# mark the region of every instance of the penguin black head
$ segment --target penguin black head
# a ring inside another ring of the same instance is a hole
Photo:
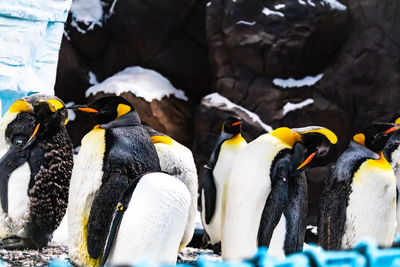
[[[122,97],[118,96],[107,96],[98,99],[95,101],[87,105],[75,105],[68,108],[72,109],[76,109],[94,115],[95,119],[98,124],[104,124],[115,120],[130,112],[134,112],[135,110],[133,106],[127,100]]]
[[[326,128],[313,126],[303,128],[293,129],[301,135],[301,141],[306,149],[306,153],[307,159],[296,169],[303,170],[306,166],[309,168],[316,167],[320,167],[330,163],[330,162],[334,161],[338,153],[338,141],[337,137],[333,132]]]
[[[67,110],[62,100],[54,96],[40,95],[34,95],[22,98],[32,104],[33,108],[33,115],[35,118],[35,122],[36,126],[33,132],[24,147],[25,149],[34,143],[34,141],[44,137],[53,135],[66,125],[68,121],[68,115]]]
[[[229,117],[223,122],[222,129],[223,132],[234,135],[242,133],[241,132],[241,126],[243,122],[244,121],[240,118],[236,116],[232,116],[230,117]]]
[[[360,132],[353,136],[353,141],[354,141],[368,148],[377,153],[382,151],[391,135],[400,128],[400,126],[392,123],[372,123],[366,127]]]
[[[390,121],[390,123],[399,124],[400,124],[400,111],[399,111],[395,113]]]

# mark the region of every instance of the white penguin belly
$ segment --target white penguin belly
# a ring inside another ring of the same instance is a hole
[[[198,179],[197,172],[192,153],[189,149],[173,140],[171,145],[160,143],[155,144],[156,149],[160,162],[161,170],[164,171],[178,179],[186,185],[191,195],[191,205],[187,224],[184,235],[181,241],[180,248],[181,249],[187,245],[191,240],[193,236],[195,228],[195,223],[197,211],[198,183]]]
[[[278,139],[268,134],[264,134],[253,141],[241,150],[229,175],[225,203],[226,207],[224,223],[222,229],[222,258],[232,260],[248,258],[254,255],[257,250],[257,236],[262,212],[267,198],[271,190],[270,171],[271,165],[273,160],[279,151],[287,147]]]
[[[153,173],[144,176],[138,184],[132,196],[131,200],[122,220],[117,233],[108,259],[106,265],[135,265],[142,261],[149,262],[155,264],[175,264],[179,247],[186,225],[191,201],[191,197],[189,192],[184,184],[171,176],[161,173]]]
[[[342,248],[352,248],[359,242],[364,239],[373,238],[380,246],[388,246],[392,244],[394,237],[396,225],[396,186],[394,174],[391,168],[385,169],[370,167],[369,161],[362,163],[358,172],[354,175],[352,187],[346,212],[346,220],[342,242]]]
[[[285,257],[284,249],[284,245],[286,233],[286,219],[284,215],[285,214],[282,214],[278,224],[275,228],[271,239],[269,248],[267,253],[268,255],[278,259],[284,259]]]
[[[398,193],[400,193],[400,148],[397,148],[392,154],[392,162],[391,164],[395,174],[396,180],[396,184]],[[396,234],[399,234],[400,230],[400,205],[399,201],[400,197],[398,197],[396,206],[397,208],[396,214],[397,220]]]
[[[28,188],[30,180],[30,174],[31,176],[30,167],[26,161],[24,164],[12,172],[8,184],[8,216],[12,221],[15,228],[16,229],[12,229],[12,234],[17,234],[24,237],[24,230],[20,229],[25,222],[24,217],[28,216],[27,208],[29,201],[28,192]]]
[[[220,243],[221,239],[221,231],[222,221],[224,216],[223,211],[223,207],[225,199],[224,192],[226,189],[227,179],[232,168],[236,158],[242,146],[229,146],[224,143],[221,147],[217,162],[214,168],[213,172],[214,180],[216,187],[216,196],[215,211],[213,216],[209,224],[206,224],[205,217],[205,212],[202,212],[202,219],[203,225],[210,238],[212,244]],[[204,196],[204,192],[202,192],[202,203],[203,211],[205,211]]]
[[[95,196],[101,185],[101,181],[103,174],[102,170],[105,147],[105,140],[104,142],[105,131],[100,129],[90,131],[82,140],[82,145],[78,155],[74,157],[74,165],[71,178],[68,205],[68,239],[69,255],[72,261],[76,264],[84,266],[90,266],[93,264],[90,259],[87,251],[85,227],[89,216],[91,206]]]

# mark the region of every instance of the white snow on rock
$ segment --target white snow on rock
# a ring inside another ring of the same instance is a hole
[[[215,105],[225,105],[230,109],[236,108],[241,110],[247,114],[253,121],[260,124],[266,131],[270,132],[273,130],[272,127],[266,124],[260,119],[258,115],[242,107],[231,102],[231,101],[217,93],[213,93],[203,97],[211,103]]]
[[[283,115],[285,115],[289,112],[295,110],[300,109],[313,103],[314,103],[314,100],[310,98],[307,99],[299,103],[294,103],[288,102],[284,105],[283,110]]]
[[[254,21],[248,22],[250,21],[239,20],[241,21],[236,22],[236,24],[242,24],[252,26],[256,24],[256,22]]]
[[[298,2],[302,5],[306,5],[306,2],[302,0],[298,0]]]
[[[307,3],[312,6],[315,7],[315,3],[310,0],[307,0]]]
[[[329,5],[330,5],[331,9],[344,10],[348,9],[347,8],[346,6],[335,0],[324,0],[322,1]]]
[[[91,71],[90,70],[88,74],[89,76],[89,84],[94,85],[98,84],[99,83],[95,74]]]
[[[100,83],[92,86],[86,92],[86,97],[102,92],[112,94],[119,95],[125,92],[132,92],[135,96],[143,98],[147,101],[150,102],[155,99],[160,101],[163,97],[172,95],[180,99],[187,101],[188,99],[183,91],[175,88],[169,81],[169,80],[157,72],[152,70],[143,68],[139,66],[128,67],[112,76]]]
[[[206,5],[207,7],[211,6],[211,1],[209,3],[208,1]]]
[[[285,4],[278,4],[273,7],[277,10],[284,8],[285,8]]]
[[[75,27],[78,31],[84,34],[87,31],[82,29],[78,26],[77,22],[81,22],[88,26],[87,30],[93,30],[95,25],[102,26],[103,10],[102,5],[100,0],[74,0],[71,6],[70,12],[71,10],[73,20],[71,22],[71,26]]]
[[[280,12],[274,11],[271,10],[266,7],[265,6],[262,12],[267,16],[270,15],[277,15],[283,17],[284,17],[284,14]]]
[[[272,81],[274,85],[285,88],[301,87],[305,86],[309,86],[313,85],[320,80],[323,76],[323,74],[319,74],[315,76],[307,76],[301,79],[295,80],[297,79],[290,78],[286,79],[276,78]]]

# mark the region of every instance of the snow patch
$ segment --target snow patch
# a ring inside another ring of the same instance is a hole
[[[280,12],[274,11],[271,10],[266,7],[265,6],[262,12],[267,16],[270,15],[277,15],[283,17],[284,17],[284,14]]]
[[[315,7],[315,3],[310,0],[307,0],[307,3],[312,6]]]
[[[298,0],[298,2],[302,5],[306,5],[306,2],[302,0]]]
[[[285,8],[285,4],[278,4],[273,7],[277,10],[284,8]]]
[[[71,26],[75,27],[78,31],[84,34],[87,32],[78,26],[77,22],[81,22],[88,26],[87,30],[93,30],[95,25],[102,26],[103,8],[100,0],[74,0],[71,6],[70,12],[72,13],[72,19]]]
[[[227,106],[227,108],[231,109],[236,108],[241,110],[247,114],[253,121],[260,124],[267,132],[271,132],[273,130],[272,127],[266,124],[260,119],[258,115],[240,106],[233,103],[226,98],[217,93],[213,93],[204,97],[205,99],[210,101],[210,103],[217,105],[218,105],[222,104]]]
[[[132,92],[135,96],[143,98],[147,101],[150,102],[155,99],[160,101],[163,97],[173,95],[177,98],[187,101],[188,99],[183,91],[175,88],[169,81],[169,80],[159,73],[155,71],[137,66],[133,67],[128,67],[112,76],[100,83],[92,86],[86,92],[86,97],[102,92],[110,94],[120,95],[125,92]]]
[[[206,5],[207,7],[211,6],[211,1],[209,3],[208,1]]]
[[[323,74],[319,74],[315,76],[307,76],[301,79],[297,80],[292,78],[284,79],[277,78],[273,79],[273,84],[280,87],[287,88],[299,87],[315,85],[314,84],[317,82],[323,77]]]
[[[99,83],[95,74],[91,71],[90,70],[88,74],[89,76],[89,84],[94,85],[99,84]]]
[[[250,22],[242,20],[239,21],[235,23],[238,24],[242,24],[252,26],[256,24],[256,22],[254,21]]]
[[[322,1],[329,5],[330,5],[331,9],[344,10],[348,9],[347,8],[346,6],[339,2],[335,0],[324,0]]]
[[[284,105],[283,110],[283,115],[285,115],[289,112],[295,110],[300,109],[313,103],[314,103],[314,100],[310,98],[307,99],[299,103],[294,103],[288,102]]]

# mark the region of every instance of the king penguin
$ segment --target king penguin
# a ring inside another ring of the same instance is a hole
[[[71,141],[65,128],[68,118],[67,111],[62,101],[55,96],[41,95],[32,95],[16,101],[9,109],[0,122],[0,197],[1,201],[0,222],[0,246],[7,249],[40,248],[45,247],[51,238],[53,232],[58,226],[65,213],[67,207],[69,184],[73,163],[73,153]]]
[[[383,155],[382,151],[391,134],[400,127],[387,123],[373,123],[354,136],[347,150],[339,157],[329,178],[325,183],[320,202],[320,211],[318,231],[320,243],[323,248],[332,250],[352,248],[364,238],[373,238],[380,246],[390,246],[394,238],[396,223],[396,182],[393,170]]]
[[[209,237],[215,253],[221,253],[221,229],[223,216],[224,202],[224,190],[226,189],[227,179],[234,162],[239,152],[247,143],[241,135],[241,128],[242,120],[238,117],[232,117],[234,116],[228,118],[223,122],[221,132],[214,149],[211,155],[210,160],[205,167],[203,186],[201,190],[201,217],[203,225]]]
[[[337,136],[329,129],[314,126],[295,130],[284,127],[278,128],[271,132],[260,136],[248,144],[239,152],[229,176],[229,180],[226,192],[226,206],[224,223],[222,229],[222,259],[235,260],[249,258],[255,254],[258,246],[269,246],[269,251],[275,247],[281,255],[302,250],[305,232],[305,224],[304,220],[307,209],[307,190],[304,176],[299,178],[305,167],[312,167],[321,166],[333,160],[337,151]]]
[[[161,170],[178,179],[186,185],[191,195],[191,204],[188,221],[185,232],[180,244],[179,250],[184,249],[191,240],[193,236],[195,228],[195,223],[197,211],[198,179],[196,167],[192,152],[186,147],[170,137],[153,129],[149,125],[144,125],[144,127],[149,134],[157,152],[160,162]]]
[[[400,131],[395,131],[390,137],[385,146],[383,153],[385,157],[388,161],[392,167],[394,171],[396,179],[397,192],[397,196],[396,201],[397,209],[396,213],[397,221],[396,234],[400,234],[400,205],[399,201],[400,185]],[[398,113],[394,114],[390,122],[400,126],[400,112],[396,112]]]
[[[159,173],[161,169],[156,150],[149,135],[141,124],[140,119],[133,106],[122,97],[114,96],[101,98],[86,106],[74,106],[70,108],[93,114],[98,124],[81,140],[81,148],[77,156],[71,179],[68,209],[69,253],[72,263],[82,266],[97,266],[112,258],[112,264],[119,264],[127,258],[118,258],[117,254],[130,258],[129,262],[122,262],[129,265],[136,260],[135,256],[146,250],[153,252],[154,259],[176,258],[179,246],[187,221],[190,202],[190,194],[184,185],[175,178],[167,179],[171,184],[176,186],[176,195],[169,192],[173,189],[163,187],[155,181],[161,181],[167,174]],[[161,230],[175,222],[180,231],[175,232],[174,239],[167,239],[163,246],[170,246],[174,253],[171,257],[171,249],[164,252],[151,247],[156,247],[157,237],[152,235],[152,231]],[[134,200],[139,193],[140,197],[121,219],[115,223],[115,212],[122,195],[133,184],[135,189],[132,196]],[[152,202],[152,195],[146,195],[145,186],[147,182],[157,189],[148,188],[149,192],[159,192],[158,199]],[[134,251],[128,251],[130,244],[140,244],[144,245],[138,254]],[[175,216],[171,215],[173,208],[182,203],[183,211]],[[157,208],[162,201],[165,210],[160,210],[152,216],[148,212]],[[110,242],[110,229],[116,230],[114,242]],[[118,225],[121,230],[131,225],[130,231],[119,234]],[[147,179],[151,172],[151,177],[158,176],[154,179]],[[142,218],[146,218],[146,222],[140,222]],[[171,220],[165,222],[164,216]],[[126,244],[121,249],[121,244]],[[108,257],[103,257],[104,252]],[[138,229],[132,227],[144,227]],[[111,255],[108,247],[112,250]]]

